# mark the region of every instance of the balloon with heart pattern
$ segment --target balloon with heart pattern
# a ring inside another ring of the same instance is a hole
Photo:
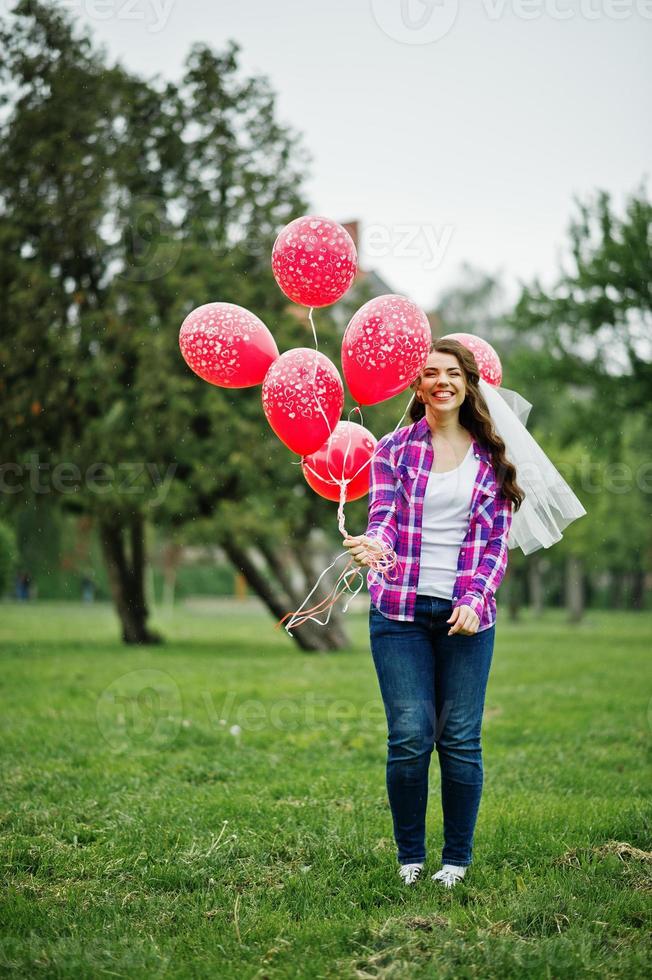
[[[262,391],[263,408],[270,426],[281,441],[294,452],[302,456],[315,452],[329,437],[341,415],[344,401],[343,385],[338,371],[332,361],[319,351],[311,348],[295,348],[280,355],[270,367],[263,382]]]
[[[445,335],[445,339],[452,339],[456,340],[472,352],[478,365],[480,375],[487,383],[497,387],[501,385],[502,379],[502,367],[500,359],[493,346],[479,336],[462,332]]]
[[[371,405],[385,400],[405,390],[417,376],[428,355],[432,340],[430,325],[425,313],[410,300],[400,295],[388,294],[370,300],[356,312],[347,326],[342,343],[342,366],[345,379],[352,396],[360,404]]]
[[[179,343],[183,358],[194,373],[204,380],[214,385],[229,388],[242,388],[261,384],[270,366],[278,358],[279,353],[275,340],[265,324],[247,309],[231,303],[215,302],[199,306],[187,315],[180,328]]]
[[[304,216],[294,220],[282,229],[275,242],[272,253],[272,268],[274,276],[283,293],[294,302],[309,307],[322,307],[330,305],[341,298],[353,282],[357,269],[357,255],[354,242],[343,226],[328,218],[317,216]]]
[[[341,481],[347,480],[345,502],[361,498],[368,493],[370,478],[370,463],[377,441],[371,432],[360,424],[348,421],[340,421],[327,441],[315,452],[302,458],[302,471],[307,482],[313,490],[326,499],[339,502]]]

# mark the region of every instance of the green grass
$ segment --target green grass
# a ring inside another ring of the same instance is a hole
[[[264,612],[233,606],[220,613],[179,611],[155,623],[169,639],[163,648],[132,649],[121,647],[109,607],[45,604],[0,606],[2,657],[2,856],[4,880],[0,971],[8,976],[51,977],[379,978],[466,977],[648,977],[652,970],[649,936],[652,864],[642,853],[618,850],[613,841],[650,852],[650,615],[592,613],[574,629],[558,613],[512,625],[501,610],[484,720],[485,788],[476,835],[474,862],[464,883],[448,893],[430,881],[442,847],[437,758],[433,755],[428,823],[428,876],[409,890],[399,880],[385,788],[385,726],[363,615],[349,616],[353,649],[333,655],[302,655]]]

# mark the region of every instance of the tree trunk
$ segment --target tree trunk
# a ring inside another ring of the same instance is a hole
[[[616,609],[621,609],[625,608],[625,575],[618,569],[611,573],[612,584],[611,585],[611,600],[610,607]]]
[[[220,542],[225,552],[236,568],[240,570],[249,584],[277,620],[282,619],[288,612],[296,610],[301,604],[305,596],[298,597],[293,587],[291,592],[279,589],[267,574],[257,566],[249,550],[231,538]],[[323,652],[340,648],[333,645],[333,637],[329,637],[329,630],[311,622],[292,628],[292,636],[302,650]],[[292,585],[288,570],[284,569],[282,573],[286,586]],[[277,556],[274,560],[277,564],[280,560]]]
[[[538,616],[542,615],[544,608],[544,584],[541,566],[541,560],[539,556],[533,556],[528,563],[528,578],[530,606],[534,614]]]
[[[506,593],[508,614],[510,621],[514,622],[518,621],[520,608],[520,586],[515,577],[513,569],[508,566],[507,570],[505,574],[504,583]]]
[[[165,547],[162,555],[164,584],[163,591],[163,605],[170,610],[174,607],[177,570],[182,554],[183,549],[176,541],[170,541]]]
[[[632,572],[631,604],[631,608],[638,611],[643,610],[645,605],[645,572],[639,569]]]
[[[566,566],[566,581],[565,585],[566,597],[566,605],[569,621],[575,624],[581,620],[584,612],[584,595],[583,568],[581,560],[575,556],[571,555],[567,557]]]
[[[287,552],[283,553],[266,542],[262,540],[259,545],[261,552],[276,575],[281,586],[288,598],[296,595],[292,574],[292,570],[290,556]]]
[[[100,520],[100,537],[113,601],[121,623],[123,643],[132,644],[149,644],[161,642],[161,637],[147,629],[148,608],[145,600],[144,579],[145,555],[144,550],[144,521],[142,515],[137,514],[126,518],[113,517]],[[130,554],[128,559],[125,545],[128,538],[130,546]]]

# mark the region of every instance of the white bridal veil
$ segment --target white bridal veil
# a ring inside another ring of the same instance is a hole
[[[484,397],[496,430],[505,443],[507,457],[517,469],[517,482],[526,495],[518,511],[514,512],[508,544],[509,548],[519,547],[527,555],[541,548],[547,548],[561,540],[563,530],[573,521],[587,513],[570,487],[525,427],[531,405],[516,392],[492,386],[480,378],[479,387]]]

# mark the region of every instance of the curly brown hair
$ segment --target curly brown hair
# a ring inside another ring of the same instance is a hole
[[[485,448],[489,450],[496,479],[505,497],[512,501],[514,507],[517,511],[526,495],[516,482],[516,468],[505,456],[505,443],[496,432],[484,398],[479,387],[479,368],[472,352],[455,339],[443,337],[433,341],[430,350],[453,355],[457,358],[463,373],[466,389],[466,396],[460,408],[459,415],[460,424]],[[421,374],[413,381],[411,386],[415,394],[409,410],[410,419],[415,422],[423,418],[426,412],[425,405],[416,398],[416,390],[421,380]]]

